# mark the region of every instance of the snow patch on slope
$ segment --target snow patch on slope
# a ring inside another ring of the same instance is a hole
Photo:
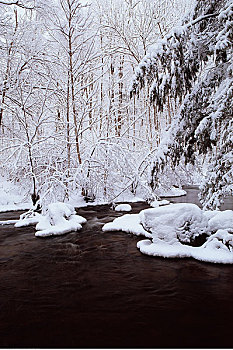
[[[26,197],[25,193],[22,192],[22,188],[21,187],[16,185],[9,181],[4,177],[0,176],[0,212],[23,210],[28,209],[32,207],[32,203],[27,199],[24,197]]]

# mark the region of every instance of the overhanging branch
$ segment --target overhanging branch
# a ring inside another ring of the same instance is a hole
[[[15,1],[8,1],[0,0],[0,4],[7,5],[14,5],[22,8],[31,10],[35,8],[34,4],[33,6],[28,6],[25,4],[24,4],[20,1],[19,0]]]

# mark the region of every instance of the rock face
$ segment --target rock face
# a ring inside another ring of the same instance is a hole
[[[141,222],[144,228],[152,234],[153,240],[159,239],[168,242],[172,243],[178,241],[184,244],[191,244],[196,241],[197,238],[204,235],[208,232],[208,220],[203,213],[203,212],[197,205],[189,203],[179,203],[157,208],[143,210],[140,214]]]

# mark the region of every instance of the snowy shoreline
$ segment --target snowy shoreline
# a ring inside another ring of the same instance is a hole
[[[187,195],[189,188],[185,187],[186,190],[174,187],[166,193],[163,191],[162,200],[154,200],[150,202],[151,208],[143,210],[137,214],[123,214],[132,210],[131,204],[138,202],[147,203],[142,198],[129,196],[125,195],[121,200],[111,203],[97,200],[93,202],[86,203],[83,198],[78,194],[72,198],[68,203],[58,202],[51,203],[42,207],[42,214],[34,211],[32,205],[27,202],[20,202],[20,200],[25,199],[25,195],[17,193],[17,186],[10,184],[6,181],[3,181],[1,190],[2,196],[0,204],[0,212],[27,211],[20,215],[19,220],[5,220],[0,221],[0,225],[13,225],[17,228],[31,225],[35,225],[35,237],[42,237],[55,236],[77,231],[82,229],[82,224],[86,224],[86,219],[77,214],[78,209],[90,206],[96,206],[107,205],[113,210],[122,214],[111,222],[106,223],[102,228],[103,232],[120,231],[140,236],[141,235],[147,238],[138,242],[137,247],[143,254],[168,258],[193,258],[202,261],[216,263],[233,264],[233,210],[213,211],[204,211],[195,204],[189,203],[170,203],[166,198],[183,197]],[[193,245],[196,239],[203,236],[206,240],[202,245],[198,246]],[[198,191],[198,186],[192,186],[191,190]]]

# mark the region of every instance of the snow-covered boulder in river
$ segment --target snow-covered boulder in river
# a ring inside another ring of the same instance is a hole
[[[15,225],[15,227],[19,227],[31,225],[36,225],[36,231],[35,236],[40,237],[45,237],[55,235],[61,235],[70,232],[79,230],[82,228],[82,224],[86,223],[86,219],[81,216],[77,215],[75,210],[72,205],[60,202],[59,202],[49,204],[47,209],[44,215],[33,212],[27,213],[22,215],[19,220]]]
[[[139,213],[140,220],[144,228],[152,234],[153,238],[158,238],[168,242],[172,243],[178,240],[183,243],[190,243],[195,240],[196,237],[202,234],[207,232],[208,222],[207,218],[203,214],[203,212],[197,205],[189,203],[177,203],[156,208],[143,210]]]
[[[140,218],[138,214],[126,214],[122,216],[114,219],[113,222],[106,223],[103,227],[102,229],[104,232],[111,231],[123,231],[128,233],[132,233],[136,235],[142,235],[149,238],[152,238],[152,236],[149,232],[144,229],[140,221]]]
[[[120,205],[116,205],[115,210],[115,211],[124,212],[128,212],[132,210],[132,208],[130,204],[118,204]]]
[[[112,222],[108,223],[103,226],[103,231],[110,231],[119,230],[143,235],[151,239],[142,240],[137,243],[137,246],[142,253],[149,255],[167,258],[178,258],[191,257],[198,260],[216,263],[233,263],[233,211],[227,210],[222,212],[216,211],[204,211],[194,204],[186,203],[181,203],[150,209],[146,209],[137,214],[128,214],[116,219]],[[191,245],[200,234],[207,238],[205,243],[197,247]]]

